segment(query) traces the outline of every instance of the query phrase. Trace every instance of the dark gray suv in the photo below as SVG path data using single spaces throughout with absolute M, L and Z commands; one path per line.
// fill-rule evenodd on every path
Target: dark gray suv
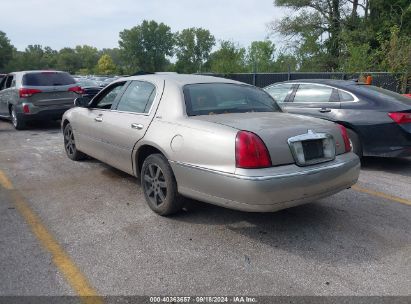
M 59 120 L 66 110 L 74 106 L 74 99 L 82 94 L 82 89 L 76 83 L 73 77 L 69 73 L 58 71 L 24 71 L 20 72 L 14 72 L 9 74 L 0 81 L 0 117 L 10 119 L 17 130 L 24 129 L 28 120 Z

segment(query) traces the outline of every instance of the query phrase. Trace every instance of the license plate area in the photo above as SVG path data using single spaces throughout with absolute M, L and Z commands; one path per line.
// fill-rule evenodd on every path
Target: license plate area
M 297 165 L 301 166 L 305 166 L 329 161 L 334 160 L 336 155 L 335 144 L 334 138 L 330 135 L 325 133 L 316 133 L 312 131 L 307 132 L 309 133 L 296 136 L 288 139 L 289 146 L 294 158 Z
M 310 140 L 302 141 L 302 144 L 304 156 L 306 161 L 310 161 L 316 159 L 323 158 L 324 156 L 323 141 L 322 139 L 319 139 L 315 140 Z

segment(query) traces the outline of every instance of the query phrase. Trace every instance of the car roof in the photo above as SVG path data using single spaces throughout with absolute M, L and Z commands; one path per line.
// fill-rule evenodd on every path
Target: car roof
M 365 84 L 354 80 L 348 80 L 328 79 L 297 79 L 295 80 L 291 80 L 272 84 L 272 85 L 286 83 L 311 83 L 328 85 L 333 86 L 344 87 L 356 85 L 360 85 Z
M 211 76 L 188 74 L 166 73 L 160 73 L 156 74 L 152 74 L 133 76 L 118 79 L 115 81 L 144 80 L 148 81 L 153 80 L 164 80 L 173 83 L 178 86 L 183 86 L 188 84 L 207 83 L 231 83 L 236 84 L 247 85 L 247 84 L 225 78 Z

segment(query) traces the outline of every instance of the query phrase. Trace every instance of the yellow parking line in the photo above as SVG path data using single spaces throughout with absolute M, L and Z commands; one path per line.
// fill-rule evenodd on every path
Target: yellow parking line
M 389 200 L 397 202 L 403 204 L 407 205 L 411 205 L 411 201 L 406 199 L 394 196 L 381 192 L 380 192 L 365 188 L 355 185 L 351 187 L 353 190 L 364 193 L 379 197 Z
M 14 188 L 12 183 L 0 169 L 0 185 L 4 188 L 11 191 L 10 192 L 11 197 L 17 209 L 23 217 L 30 227 L 32 231 L 42 245 L 52 256 L 53 263 L 63 275 L 69 284 L 81 299 L 83 303 L 92 304 L 99 304 L 104 302 L 102 300 L 98 295 L 95 289 L 90 284 L 87 279 L 80 270 L 74 263 L 69 256 L 59 244 L 41 221 L 41 220 L 30 207 L 22 195 Z
M 12 184 L 5 174 L 4 173 L 4 172 L 0 170 L 0 183 L 2 186 L 3 187 L 8 190 L 12 190 L 13 189 L 13 185 Z

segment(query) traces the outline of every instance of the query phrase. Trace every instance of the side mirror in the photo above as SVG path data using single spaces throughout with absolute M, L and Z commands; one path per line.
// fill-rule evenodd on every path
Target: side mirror
M 78 107 L 80 107 L 87 108 L 91 100 L 89 97 L 79 97 L 74 100 L 74 105 Z

